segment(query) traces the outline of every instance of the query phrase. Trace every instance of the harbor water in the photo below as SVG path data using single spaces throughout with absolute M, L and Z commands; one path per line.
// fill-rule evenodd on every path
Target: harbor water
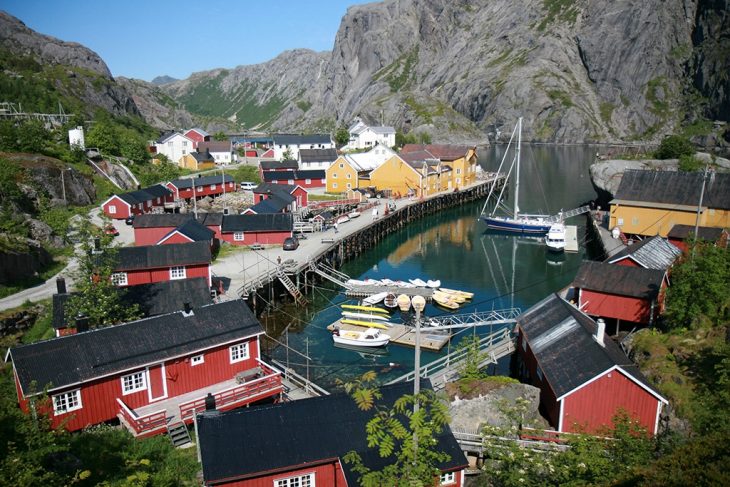
M 541 239 L 491 232 L 479 218 L 483 202 L 475 202 L 418 220 L 381 241 L 377 247 L 344 264 L 340 270 L 355 279 L 440 279 L 443 287 L 473 292 L 475 297 L 453 312 L 428 303 L 424 312 L 425 317 L 513 308 L 526 309 L 551 293 L 560 290 L 572 281 L 582 260 L 586 257 L 585 234 L 585 216 L 574 217 L 566 223 L 578 226 L 580 252 L 554 256 L 547 252 Z M 271 356 L 281 363 L 286 363 L 321 386 L 332 390 L 338 381 L 347 381 L 369 370 L 375 370 L 383 382 L 413 370 L 414 349 L 391 344 L 385 349 L 368 353 L 335 347 L 326 327 L 340 316 L 340 305 L 350 302 L 340 290 L 326 283 L 319 285 L 309 297 L 310 303 L 307 307 L 285 306 L 261 318 L 267 333 L 289 347 L 278 346 L 270 349 Z M 587 172 L 597 150 L 587 146 L 523 146 L 520 185 L 520 211 L 528 213 L 553 213 L 574 208 L 596 197 Z M 440 353 L 422 352 L 421 364 L 425 364 L 453 350 L 464 336 L 474 333 L 484 335 L 497 330 L 487 326 L 460 331 Z M 498 145 L 480 153 L 480 163 L 486 171 L 496 171 L 505 149 Z M 489 369 L 490 373 L 508 374 L 507 360 Z M 413 316 L 395 311 L 393 321 L 413 320 Z M 507 206 L 513 207 L 508 197 Z

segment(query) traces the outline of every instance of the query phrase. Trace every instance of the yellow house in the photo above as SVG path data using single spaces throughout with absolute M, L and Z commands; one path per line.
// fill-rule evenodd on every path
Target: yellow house
M 380 144 L 378 144 L 365 153 L 347 154 L 339 156 L 326 170 L 326 191 L 329 193 L 343 193 L 349 190 L 363 187 L 374 186 L 369 180 L 369 174 L 384 162 L 396 154 L 389 148 Z
M 451 167 L 452 173 L 450 178 L 451 182 L 451 186 L 446 185 L 442 188 L 446 190 L 453 188 L 458 190 L 476 182 L 476 171 L 477 163 L 476 146 L 470 146 L 443 144 L 406 144 L 401 151 L 402 157 L 412 153 L 426 153 L 430 155 L 430 158 L 439 160 L 443 163 Z
M 370 184 L 380 190 L 390 190 L 392 195 L 396 197 L 412 194 L 419 197 L 426 192 L 427 177 L 424 176 L 425 172 L 424 168 L 415 167 L 397 155 L 394 155 L 370 173 Z
M 178 164 L 181 168 L 193 170 L 204 170 L 216 168 L 214 157 L 208 152 L 204 153 L 192 152 L 182 156 L 179 160 Z
M 697 172 L 626 170 L 614 198 L 610 203 L 609 228 L 619 227 L 623 234 L 649 236 L 659 235 L 665 238 L 673 226 L 679 224 L 718 228 L 730 228 L 730 174 L 711 172 L 704 181 L 704 192 L 700 207 L 700 197 L 703 185 L 703 173 Z M 698 206 L 700 210 L 698 219 Z

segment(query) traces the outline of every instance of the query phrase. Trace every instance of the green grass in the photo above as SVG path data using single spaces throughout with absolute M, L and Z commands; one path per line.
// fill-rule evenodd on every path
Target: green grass
M 342 196 L 340 195 L 324 194 L 309 194 L 308 199 L 310 201 L 332 201 L 337 200 L 342 198 Z
M 662 77 L 658 77 L 649 81 L 646 88 L 646 96 L 651 105 L 648 109 L 656 115 L 664 119 L 667 117 L 669 110 L 669 103 L 666 101 L 669 97 L 668 84 L 666 78 Z
M 389 84 L 391 92 L 398 92 L 405 87 L 412 77 L 412 71 L 418 60 L 419 50 L 417 46 L 416 48 L 399 56 L 394 62 L 375 73 L 372 78 L 374 81 L 383 80 Z
M 542 21 L 538 24 L 537 29 L 540 31 L 545 31 L 549 25 L 555 22 L 562 22 L 570 24 L 574 24 L 577 18 L 578 12 L 578 8 L 575 4 L 575 0 L 543 0 L 543 8 L 545 11 L 545 16 Z
M 708 135 L 712 133 L 713 129 L 713 123 L 708 120 L 698 120 L 691 124 L 687 125 L 682 128 L 682 134 L 687 137 L 700 136 Z
M 559 102 L 562 106 L 568 108 L 574 105 L 571 98 L 569 94 L 561 90 L 547 90 L 546 93 L 551 100 L 555 102 Z
M 497 57 L 489 62 L 487 65 L 488 68 L 494 67 L 498 65 L 502 64 L 507 61 L 507 60 L 510 56 L 513 50 L 514 49 L 510 48 L 509 49 L 503 52 Z
M 305 113 L 312 107 L 312 103 L 308 101 L 302 100 L 301 100 L 297 102 L 297 106 Z
M 599 107 L 601 118 L 605 123 L 610 125 L 612 116 L 615 106 L 609 102 L 602 102 Z

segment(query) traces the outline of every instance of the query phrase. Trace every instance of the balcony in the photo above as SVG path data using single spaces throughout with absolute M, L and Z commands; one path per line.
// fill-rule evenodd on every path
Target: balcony
M 217 410 L 227 410 L 242 406 L 283 393 L 281 372 L 259 360 L 259 367 L 228 380 L 178 396 L 169 398 L 135 409 L 130 408 L 121 399 L 116 398 L 120 408 L 117 416 L 122 424 L 135 436 L 142 437 L 165 433 L 168 425 L 183 422 L 191 424 L 195 413 L 205 410 L 205 397 L 210 393 L 215 397 Z

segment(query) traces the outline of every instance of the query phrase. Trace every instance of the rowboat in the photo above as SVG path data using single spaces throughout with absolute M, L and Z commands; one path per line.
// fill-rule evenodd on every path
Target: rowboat
M 387 345 L 390 339 L 389 335 L 380 332 L 380 330 L 369 328 L 363 331 L 345 330 L 341 330 L 336 327 L 332 334 L 333 341 L 338 344 L 366 347 L 381 347 Z
M 351 325 L 364 327 L 369 328 L 376 328 L 385 330 L 392 326 L 392 324 L 388 322 L 382 322 L 367 320 L 369 321 L 364 321 L 346 318 L 343 318 L 339 321 L 343 324 L 347 324 Z
M 374 305 L 382 301 L 383 301 L 388 294 L 387 292 L 382 292 L 367 297 L 363 299 L 363 303 L 367 305 Z
M 426 287 L 427 285 L 428 284 L 424 281 L 418 278 L 414 279 L 409 279 L 409 282 L 415 286 L 418 287 Z
M 429 280 L 426 282 L 426 286 L 429 288 L 433 288 L 435 289 L 440 287 L 441 285 L 441 281 L 439 280 Z
M 382 321 L 387 321 L 389 316 L 375 313 L 362 313 L 346 311 L 343 311 L 342 314 L 343 317 L 351 319 L 369 320 Z
M 434 293 L 432 297 L 434 302 L 438 305 L 453 310 L 459 308 L 459 304 L 452 300 L 448 295 L 444 294 L 438 294 Z
M 411 304 L 411 300 L 409 296 L 405 294 L 400 294 L 397 298 L 397 304 L 400 310 L 404 312 L 408 311 L 410 308 Z
M 394 308 L 397 307 L 397 299 L 396 295 L 392 293 L 388 293 L 386 297 L 384 298 L 383 303 L 386 307 L 390 308 Z
M 388 311 L 382 308 L 374 306 L 367 306 L 355 305 L 343 304 L 341 307 L 344 309 L 357 311 L 361 311 L 373 313 L 381 313 L 388 314 Z
M 466 301 L 466 297 L 456 294 L 452 293 L 448 293 L 437 290 L 433 291 L 433 298 L 440 297 L 453 301 L 457 303 L 463 303 Z
M 451 294 L 460 295 L 467 299 L 471 299 L 474 297 L 474 293 L 470 292 L 463 291 L 445 288 L 442 287 L 438 289 L 445 293 Z

